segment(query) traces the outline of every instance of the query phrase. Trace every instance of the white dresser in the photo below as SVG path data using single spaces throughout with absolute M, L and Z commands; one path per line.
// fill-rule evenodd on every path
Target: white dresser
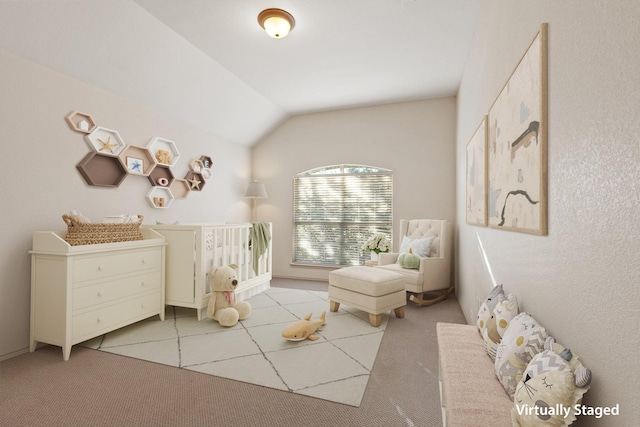
M 30 351 L 35 351 L 38 342 L 61 346 L 64 360 L 69 360 L 72 345 L 79 343 L 157 314 L 164 321 L 165 251 L 165 238 L 151 229 L 142 229 L 144 240 L 90 245 L 71 246 L 64 239 L 66 231 L 34 232 L 31 268 L 31 306 Z

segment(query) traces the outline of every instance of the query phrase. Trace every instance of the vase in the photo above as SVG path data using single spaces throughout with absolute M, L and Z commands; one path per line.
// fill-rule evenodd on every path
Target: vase
M 378 253 L 372 251 L 371 253 L 370 251 L 370 259 L 373 261 L 378 261 L 379 257 Z

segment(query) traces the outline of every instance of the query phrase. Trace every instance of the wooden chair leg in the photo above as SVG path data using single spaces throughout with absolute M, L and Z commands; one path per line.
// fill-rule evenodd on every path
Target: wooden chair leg
M 410 296 L 410 301 L 414 303 L 419 306 L 429 306 L 445 300 L 447 299 L 449 295 L 453 292 L 454 288 L 450 286 L 450 288 L 440 291 L 440 294 L 436 297 L 432 299 L 424 299 L 424 293 L 419 294 Z

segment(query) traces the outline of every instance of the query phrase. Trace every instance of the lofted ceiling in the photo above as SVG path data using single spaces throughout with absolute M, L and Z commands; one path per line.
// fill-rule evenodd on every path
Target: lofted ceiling
M 241 0 L 87 0 L 65 1 L 33 0 L 21 2 L 2 0 L 0 4 L 0 46 L 67 74 L 137 101 L 213 133 L 230 142 L 252 145 L 291 115 L 456 95 L 474 32 L 482 0 Z M 270 39 L 257 23 L 258 13 L 269 6 L 285 9 L 296 18 L 295 27 L 287 38 Z M 96 61 L 109 57 L 103 67 L 96 67 Z

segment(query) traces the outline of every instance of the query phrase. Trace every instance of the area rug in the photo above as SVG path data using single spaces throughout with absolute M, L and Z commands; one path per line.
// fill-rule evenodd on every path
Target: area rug
M 196 310 L 167 306 L 165 321 L 160 321 L 158 317 L 136 323 L 80 344 L 86 347 L 226 378 L 336 402 L 357 407 L 361 403 L 388 320 L 389 313 L 385 314 L 379 327 L 371 327 L 367 313 L 342 305 L 337 313 L 330 312 L 327 292 L 279 288 L 272 288 L 247 300 L 252 306 L 251 317 L 230 328 L 224 328 L 211 319 L 197 320 Z M 326 324 L 315 341 L 290 342 L 280 336 L 285 327 L 311 313 L 313 320 L 317 318 L 326 310 Z

